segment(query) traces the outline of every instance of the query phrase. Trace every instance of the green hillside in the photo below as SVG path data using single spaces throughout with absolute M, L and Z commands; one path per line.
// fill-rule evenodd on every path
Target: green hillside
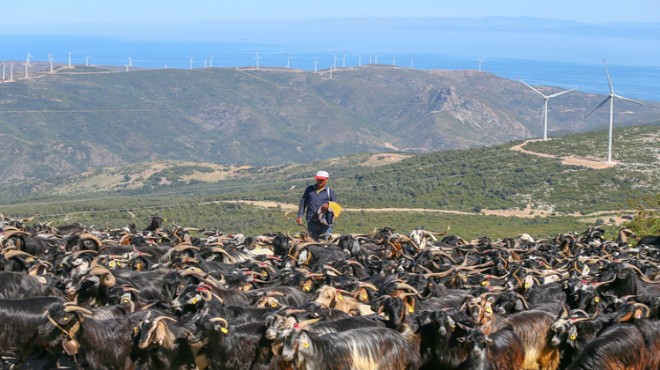
M 518 142 L 489 147 L 415 155 L 390 153 L 350 155 L 307 164 L 285 164 L 263 167 L 218 166 L 206 163 L 168 162 L 147 162 L 134 166 L 100 169 L 76 176 L 64 176 L 37 182 L 27 182 L 3 187 L 0 210 L 4 215 L 27 216 L 39 214 L 41 219 L 64 223 L 72 220 L 97 225 L 125 225 L 132 222 L 145 225 L 150 215 L 160 214 L 181 225 L 191 225 L 230 232 L 256 233 L 300 230 L 285 214 L 288 206 L 296 206 L 304 186 L 312 182 L 311 177 L 318 168 L 331 172 L 331 183 L 341 202 L 347 209 L 336 227 L 343 232 L 368 232 L 377 226 L 389 226 L 401 231 L 421 227 L 441 231 L 450 226 L 458 235 L 502 237 L 527 233 L 544 236 L 569 230 L 580 231 L 589 224 L 611 224 L 614 218 L 630 214 L 638 200 L 660 194 L 660 121 L 648 125 L 615 129 L 613 152 L 616 166 L 600 169 L 563 164 L 561 159 L 527 154 L 511 150 Z M 606 154 L 607 130 L 563 137 L 545 142 L 528 143 L 524 149 L 554 155 L 604 158 Z M 488 216 L 496 210 L 525 210 L 525 217 Z M 279 208 L 265 208 L 238 202 L 236 200 L 280 202 Z

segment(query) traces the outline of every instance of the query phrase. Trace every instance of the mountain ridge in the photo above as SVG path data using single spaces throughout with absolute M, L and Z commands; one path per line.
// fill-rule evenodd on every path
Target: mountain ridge
M 56 74 L 47 74 L 43 65 L 41 77 L 0 84 L 0 125 L 3 133 L 0 137 L 0 183 L 34 180 L 83 172 L 100 167 L 120 166 L 152 160 L 207 162 L 222 165 L 270 165 L 289 162 L 311 162 L 355 153 L 406 152 L 415 153 L 493 145 L 541 136 L 540 113 L 541 99 L 521 83 L 478 71 L 418 70 L 370 64 L 359 68 L 323 70 L 318 73 L 287 69 L 215 68 L 192 70 L 139 70 L 123 73 L 100 67 L 61 68 Z M 551 100 L 550 133 L 582 132 L 606 127 L 607 110 L 603 108 L 586 119 L 581 118 L 602 100 L 603 96 L 576 92 Z M 658 106 L 640 107 L 618 100 L 615 111 L 615 124 L 619 126 L 644 123 L 660 116 Z M 553 87 L 536 87 L 547 93 L 559 90 Z

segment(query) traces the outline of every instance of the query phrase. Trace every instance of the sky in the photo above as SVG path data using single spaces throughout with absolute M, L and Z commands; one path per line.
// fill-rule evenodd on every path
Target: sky
M 211 22 L 257 20 L 301 20 L 305 19 L 382 17 L 391 18 L 414 17 L 462 17 L 479 18 L 492 16 L 533 17 L 559 19 L 593 23 L 616 22 L 660 22 L 660 0 L 439 0 L 373 0 L 369 1 L 349 0 L 320 1 L 314 0 L 188 0 L 21 0 L 4 2 L 0 14 L 0 23 L 5 27 L 20 25 L 89 23 L 93 24 L 186 22 Z

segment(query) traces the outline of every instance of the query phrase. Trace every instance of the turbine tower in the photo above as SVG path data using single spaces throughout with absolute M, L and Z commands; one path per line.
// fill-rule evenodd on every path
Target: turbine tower
M 549 95 L 544 94 L 537 89 L 526 83 L 522 80 L 519 80 L 524 84 L 538 94 L 542 96 L 544 100 L 543 114 L 542 121 L 543 119 L 544 129 L 543 140 L 547 142 L 547 128 L 548 106 L 548 102 L 550 98 L 556 97 L 567 93 L 576 90 L 577 88 L 572 89 L 563 91 Z
M 583 118 L 587 117 L 602 106 L 609 101 L 610 105 L 609 118 L 608 150 L 608 157 L 607 162 L 610 163 L 612 162 L 612 146 L 613 124 L 614 107 L 614 103 L 615 97 L 622 100 L 629 101 L 641 105 L 645 105 L 645 104 L 632 99 L 628 98 L 618 95 L 614 92 L 613 86 L 608 70 L 607 65 L 604 59 L 603 60 L 604 67 L 610 90 L 608 97 L 606 98 L 588 114 Z

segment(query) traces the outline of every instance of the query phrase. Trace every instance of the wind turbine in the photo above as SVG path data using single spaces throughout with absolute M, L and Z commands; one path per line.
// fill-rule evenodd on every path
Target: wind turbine
M 616 98 L 635 103 L 641 105 L 646 105 L 645 104 L 632 99 L 628 98 L 618 95 L 614 92 L 613 86 L 608 70 L 607 65 L 604 59 L 603 60 L 604 67 L 610 90 L 608 97 L 606 98 L 588 114 L 583 118 L 586 118 L 602 106 L 609 101 L 610 104 L 609 119 L 608 150 L 608 157 L 607 162 L 610 163 L 612 162 L 612 144 L 613 126 L 614 104 L 614 99 Z
M 5 74 L 6 70 L 6 63 L 4 62 L 2 62 L 2 79 L 3 83 L 5 81 L 6 73 Z
M 537 89 L 526 83 L 522 80 L 519 80 L 524 84 L 535 92 L 540 95 L 544 98 L 543 119 L 544 125 L 544 129 L 543 140 L 547 142 L 547 128 L 548 106 L 548 102 L 550 98 L 556 97 L 578 89 L 579 88 L 575 88 L 568 90 L 563 91 L 549 95 L 544 94 Z

